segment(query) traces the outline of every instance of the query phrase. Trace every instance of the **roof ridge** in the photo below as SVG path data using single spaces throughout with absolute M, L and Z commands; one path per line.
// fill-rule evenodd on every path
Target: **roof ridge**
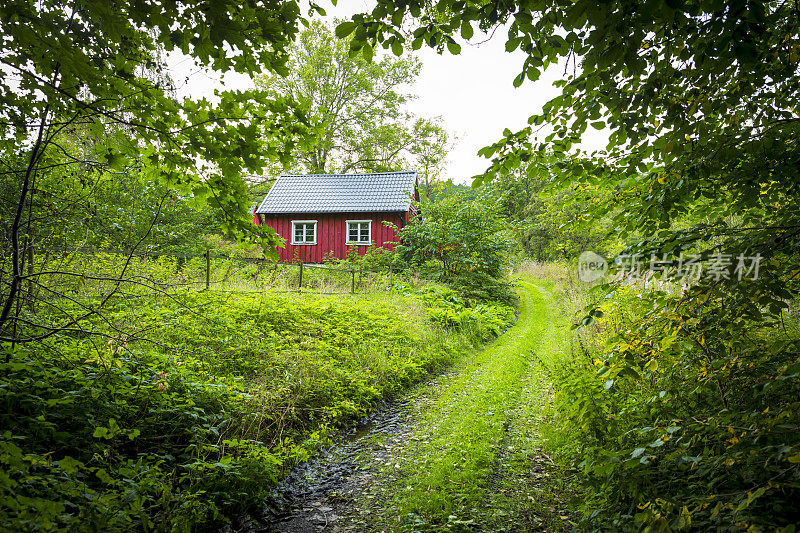
M 280 174 L 279 177 L 309 177 L 332 176 L 369 176 L 378 175 L 401 174 L 415 174 L 417 170 L 412 170 L 410 171 L 391 171 L 383 172 L 361 173 L 326 173 L 304 174 Z

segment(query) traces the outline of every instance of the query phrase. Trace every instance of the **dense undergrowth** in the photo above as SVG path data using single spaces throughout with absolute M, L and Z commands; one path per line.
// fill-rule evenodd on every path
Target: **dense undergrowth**
M 573 336 L 572 352 L 548 367 L 555 391 L 556 407 L 547 437 L 551 451 L 565 466 L 580 472 L 580 498 L 575 502 L 583 517 L 580 530 L 666 531 L 705 530 L 728 531 L 793 531 L 800 518 L 800 356 L 800 321 L 796 311 L 782 311 L 764 321 L 752 314 L 750 308 L 723 291 L 707 293 L 702 307 L 691 306 L 680 287 L 664 284 L 620 286 L 606 296 L 580 284 L 566 267 L 530 265 L 525 269 L 534 276 L 555 280 L 560 288 L 559 300 L 576 321 L 585 315 L 584 309 L 598 309 Z
M 310 295 L 195 293 L 115 299 L 79 330 L 65 330 L 40 343 L 24 345 L 5 351 L 0 369 L 0 465 L 0 524 L 13 531 L 186 530 L 223 523 L 259 503 L 279 477 L 321 445 L 333 428 L 362 415 L 377 402 L 453 361 L 462 351 L 497 334 L 513 321 L 512 309 L 488 304 L 468 306 L 450 289 L 431 287 L 420 290 L 401 287 L 402 291 L 328 299 Z M 57 304 L 66 307 L 76 304 L 65 299 Z

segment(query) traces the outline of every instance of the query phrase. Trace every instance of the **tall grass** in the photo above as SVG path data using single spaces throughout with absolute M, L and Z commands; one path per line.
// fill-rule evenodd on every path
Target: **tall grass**
M 86 295 L 104 295 L 114 291 L 126 295 L 143 295 L 157 293 L 181 293 L 202 290 L 206 288 L 221 291 L 254 292 L 296 292 L 302 290 L 324 294 L 362 293 L 388 290 L 397 283 L 414 287 L 424 286 L 430 283 L 404 270 L 395 269 L 390 273 L 388 268 L 373 269 L 356 262 L 339 261 L 323 265 L 307 264 L 302 266 L 302 281 L 300 264 L 280 264 L 257 259 L 212 257 L 207 263 L 205 257 L 185 257 L 178 255 L 128 257 L 119 253 L 101 252 L 90 253 L 72 252 L 61 255 L 36 257 L 35 268 L 47 273 L 37 276 L 39 295 L 46 299 L 52 299 L 60 294 L 72 297 Z

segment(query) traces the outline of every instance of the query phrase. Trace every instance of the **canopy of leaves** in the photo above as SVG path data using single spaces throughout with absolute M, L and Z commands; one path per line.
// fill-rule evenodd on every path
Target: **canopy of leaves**
M 354 33 L 353 49 L 411 41 L 412 47 L 437 46 L 473 36 L 473 23 L 486 30 L 505 23 L 508 27 L 507 50 L 522 50 L 527 56 L 514 85 L 537 79 L 546 67 L 558 63 L 573 73 L 558 83 L 563 93 L 545 105 L 543 114 L 530 116 L 530 127 L 518 132 L 507 131 L 504 140 L 480 152 L 487 157 L 497 154 L 486 178 L 517 168 L 527 161 L 549 158 L 548 153 L 568 151 L 589 127 L 611 129 L 608 153 L 558 162 L 564 180 L 605 181 L 618 187 L 613 201 L 629 207 L 616 221 L 623 232 L 636 228 L 651 232 L 662 229 L 691 210 L 694 218 L 708 221 L 680 241 L 708 238 L 709 234 L 725 234 L 730 224 L 721 220 L 735 214 L 740 225 L 755 224 L 766 227 L 748 233 L 752 248 L 765 252 L 792 249 L 797 245 L 797 130 L 800 118 L 794 109 L 800 88 L 798 26 L 799 16 L 792 2 L 619 2 L 597 3 L 586 0 L 568 3 L 498 2 L 440 0 L 424 10 L 421 3 L 384 1 L 370 14 L 361 14 L 340 26 L 340 34 Z M 401 30 L 401 22 L 416 16 L 416 28 L 409 36 Z M 535 135 L 544 123 L 554 130 L 540 139 Z M 782 235 L 780 245 L 773 242 L 776 231 Z
M 161 181 L 200 202 L 216 204 L 229 214 L 228 229 L 243 228 L 248 205 L 240 194 L 242 168 L 254 172 L 271 159 L 286 157 L 285 149 L 301 131 L 302 118 L 286 98 L 268 98 L 258 91 L 219 92 L 215 101 L 176 98 L 173 84 L 166 73 L 165 53 L 178 52 L 191 56 L 199 67 L 225 72 L 286 72 L 287 48 L 303 19 L 297 2 L 283 2 L 267 7 L 248 1 L 110 4 L 99 1 L 69 5 L 53 0 L 34 4 L 26 1 L 5 2 L 0 9 L 0 30 L 4 37 L 0 46 L 0 95 L 0 156 L 5 174 L 13 175 L 20 184 L 43 173 L 60 173 L 72 181 L 88 167 L 118 170 L 128 165 L 140 166 L 147 179 Z M 80 136 L 99 140 L 92 150 L 78 153 L 63 144 L 63 134 L 80 127 Z
M 310 117 L 318 124 L 317 136 L 309 147 L 300 147 L 292 153 L 300 167 L 291 170 L 315 173 L 364 171 L 371 172 L 398 170 L 419 165 L 433 171 L 442 163 L 446 154 L 447 134 L 436 119 L 416 118 L 406 110 L 406 104 L 415 97 L 407 91 L 417 78 L 420 70 L 419 60 L 412 56 L 398 58 L 391 55 L 350 54 L 349 39 L 339 39 L 323 22 L 314 22 L 300 34 L 297 42 L 290 46 L 289 74 L 276 73 L 259 77 L 259 84 L 276 98 L 286 97 L 305 103 Z

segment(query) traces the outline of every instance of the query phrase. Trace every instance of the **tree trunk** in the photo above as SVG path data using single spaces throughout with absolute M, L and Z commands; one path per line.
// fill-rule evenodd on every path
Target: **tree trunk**
M 5 300 L 0 318 L 0 332 L 5 330 L 13 306 L 19 294 L 20 284 L 23 278 L 23 273 L 21 269 L 21 256 L 25 251 L 20 245 L 20 229 L 25 206 L 32 201 L 31 197 L 33 193 L 30 188 L 31 180 L 37 167 L 40 156 L 44 149 L 43 141 L 47 118 L 49 111 L 49 104 L 43 110 L 36 141 L 30 155 L 16 209 L 15 217 L 11 229 L 11 241 L 12 277 L 8 293 Z

